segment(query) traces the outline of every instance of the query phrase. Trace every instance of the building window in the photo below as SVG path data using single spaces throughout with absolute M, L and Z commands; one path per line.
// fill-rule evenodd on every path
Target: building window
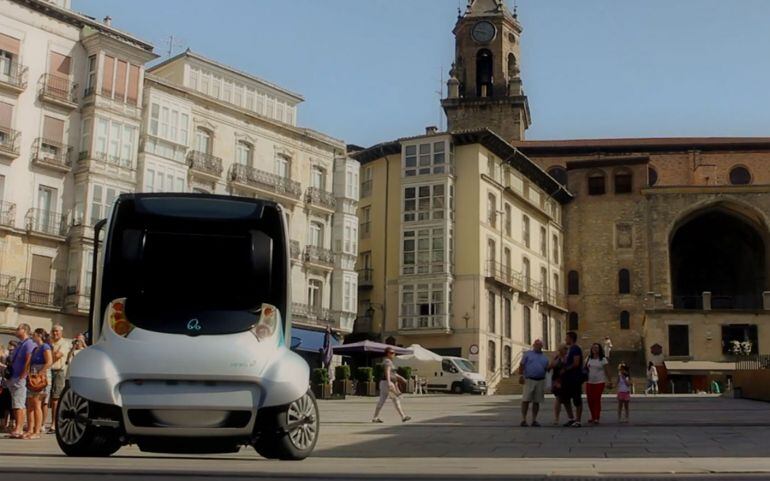
M 579 330 L 579 318 L 578 313 L 573 311 L 569 313 L 568 318 L 568 329 L 572 331 L 576 331 Z
M 373 176 L 373 170 L 371 167 L 363 168 L 361 187 L 361 197 L 368 197 L 372 194 Z
M 85 92 L 85 96 L 88 96 L 94 93 L 96 85 L 97 73 L 97 55 L 92 55 L 88 57 L 88 70 L 86 80 Z
M 494 333 L 496 332 L 496 297 L 494 293 L 490 291 L 487 292 L 488 302 L 488 328 L 489 332 Z
M 404 148 L 404 176 L 439 174 L 447 173 L 446 142 L 442 141 L 415 145 L 409 145 Z
M 497 370 L 496 361 L 496 345 L 494 341 L 490 340 L 488 343 L 488 354 L 487 358 L 488 372 L 493 373 Z
M 523 306 L 522 313 L 523 311 L 523 339 L 525 344 L 529 345 L 532 343 L 531 332 L 531 310 L 529 306 Z
M 145 183 L 144 192 L 185 192 L 185 174 L 181 175 L 177 172 L 164 171 L 154 167 L 145 169 L 144 178 Z
M 444 318 L 448 310 L 445 292 L 446 285 L 442 283 L 403 285 L 401 289 L 401 313 L 400 328 L 419 328 L 446 327 Z
M 251 166 L 253 157 L 253 150 L 252 145 L 244 141 L 238 141 L 236 145 L 236 163 L 247 166 Z
M 550 321 L 548 316 L 545 312 L 541 314 L 542 326 L 542 334 L 543 348 L 548 351 L 550 347 Z
M 545 257 L 547 256 L 547 232 L 545 228 L 541 226 L 540 229 L 540 251 L 542 256 Z
M 137 135 L 138 131 L 137 127 L 120 123 L 112 120 L 101 118 L 97 118 L 96 123 L 96 132 L 94 146 L 95 156 L 115 163 L 119 163 L 126 167 L 133 167 L 137 150 Z
M 648 167 L 648 184 L 649 186 L 653 186 L 657 184 L 658 180 L 658 174 L 656 170 L 652 167 Z
M 505 223 L 505 234 L 510 237 L 512 234 L 512 210 L 511 205 L 506 203 L 504 207 Z
M 512 334 L 512 315 L 511 311 L 512 307 L 512 303 L 511 298 L 504 298 L 503 308 L 504 336 L 507 338 L 511 338 Z
M 445 248 L 444 229 L 440 228 L 432 229 L 420 229 L 404 231 L 403 240 L 403 262 L 402 273 L 405 275 L 416 274 L 443 273 L 445 271 L 444 254 Z
M 359 231 L 362 239 L 369 238 L 371 233 L 371 206 L 367 206 L 362 208 L 360 212 L 361 222 Z
M 758 343 L 758 330 L 757 325 L 741 324 L 722 325 L 722 350 L 723 354 L 741 355 L 759 354 Z
M 620 329 L 625 330 L 631 329 L 630 328 L 630 313 L 627 311 L 621 311 L 619 318 L 620 322 Z
M 495 267 L 496 263 L 496 242 L 492 239 L 488 239 L 487 246 L 487 258 L 491 266 Z
M 317 166 L 313 166 L 311 170 L 311 187 L 321 190 L 326 190 L 326 174 L 325 170 L 321 167 Z
M 312 246 L 319 247 L 323 247 L 324 239 L 324 228 L 322 223 L 314 221 L 312 221 L 309 228 L 308 235 L 308 244 Z
M 541 267 L 540 272 L 540 278 L 541 286 L 543 290 L 543 294 L 545 295 L 548 288 L 548 271 L 546 267 Z
M 580 292 L 579 273 L 573 270 L 568 272 L 568 285 L 567 290 L 568 295 L 579 295 Z
M 558 237 L 555 233 L 552 237 L 552 253 L 553 263 L 555 264 L 559 264 L 560 260 L 559 239 Z
M 313 308 L 318 309 L 322 308 L 322 281 L 317 279 L 310 279 L 308 282 L 308 305 Z
M 689 325 L 668 325 L 668 356 L 690 356 L 689 343 Z
M 90 225 L 93 226 L 102 219 L 106 218 L 109 211 L 115 199 L 120 193 L 117 188 L 94 184 L 92 188 L 91 205 Z
M 751 183 L 751 175 L 748 169 L 742 166 L 737 166 L 732 168 L 729 174 L 730 183 L 734 185 L 746 185 Z
M 566 187 L 567 181 L 567 172 L 565 168 L 560 166 L 554 166 L 550 168 L 547 171 L 550 176 L 560 184 Z
M 201 152 L 207 154 L 211 154 L 213 147 L 212 137 L 211 133 L 207 130 L 199 127 L 196 131 L 196 151 Z M 161 133 L 163 133 L 165 129 L 161 128 Z
M 629 269 L 621 269 L 618 274 L 618 289 L 620 294 L 629 294 L 631 290 L 630 273 Z
M 615 173 L 614 180 L 615 194 L 624 194 L 632 192 L 633 177 L 631 171 L 626 169 L 622 169 Z
M 561 291 L 561 290 L 559 274 L 554 272 L 553 277 L 553 283 L 552 288 L 555 292 L 560 293 L 564 291 Z
M 596 172 L 589 175 L 588 180 L 588 195 L 595 196 L 599 195 L 603 195 L 606 193 L 605 178 L 605 174 L 602 172 Z
M 492 228 L 496 228 L 496 220 L 497 216 L 496 207 L 496 196 L 490 192 L 487 199 L 487 222 Z
M 528 216 L 524 215 L 522 225 L 522 238 L 525 245 L 528 249 L 530 246 L 530 220 Z
M 523 277 L 525 289 L 528 290 L 530 289 L 531 281 L 531 271 L 530 260 L 524 256 L 523 261 Z
M 427 185 L 404 188 L 404 211 L 403 218 L 405 222 L 435 220 L 444 219 L 446 203 L 445 198 L 445 186 L 441 184 Z
M 291 170 L 291 162 L 289 157 L 282 154 L 277 154 L 275 161 L 275 169 L 274 173 L 278 176 L 282 178 L 289 178 Z
M 503 265 L 503 275 L 505 276 L 509 276 L 510 274 L 511 260 L 511 251 L 507 246 L 504 250 Z

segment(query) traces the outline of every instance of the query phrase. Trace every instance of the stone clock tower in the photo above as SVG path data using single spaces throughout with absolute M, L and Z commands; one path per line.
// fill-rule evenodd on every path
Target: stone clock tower
M 488 127 L 509 141 L 524 140 L 525 132 L 531 123 L 528 102 L 523 89 L 519 68 L 521 27 L 515 15 L 510 12 L 502 0 L 469 0 L 465 13 L 460 15 L 453 31 L 456 39 L 456 53 L 448 84 L 448 97 L 441 102 L 448 120 L 448 130 L 453 131 Z

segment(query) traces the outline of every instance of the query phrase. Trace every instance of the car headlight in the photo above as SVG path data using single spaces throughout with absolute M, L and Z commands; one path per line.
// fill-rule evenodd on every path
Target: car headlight
M 260 318 L 256 325 L 251 330 L 259 342 L 260 341 L 267 339 L 274 335 L 280 322 L 280 312 L 275 306 L 263 303 L 259 310 Z

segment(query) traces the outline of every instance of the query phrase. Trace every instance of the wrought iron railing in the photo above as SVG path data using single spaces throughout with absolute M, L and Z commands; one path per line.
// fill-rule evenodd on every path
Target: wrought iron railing
M 310 204 L 315 204 L 332 209 L 336 208 L 336 200 L 331 193 L 321 189 L 314 187 L 308 187 L 306 191 L 306 202 Z
M 432 315 L 399 316 L 399 329 L 449 329 L 449 316 L 446 314 L 436 314 Z
M 19 144 L 18 140 L 20 135 L 18 131 L 6 127 L 0 126 L 0 152 L 8 155 L 19 156 Z
M 27 87 L 27 79 L 28 67 L 27 67 L 16 62 L 12 62 L 7 72 L 0 70 L 0 83 L 6 84 L 18 89 L 22 90 Z
M 60 213 L 38 208 L 30 208 L 25 216 L 25 225 L 27 231 L 51 235 L 65 235 L 66 223 L 63 222 L 63 215 Z
M 289 178 L 284 177 L 248 166 L 240 164 L 234 164 L 230 167 L 229 176 L 229 180 L 242 183 L 261 189 L 288 196 L 296 199 L 300 198 L 302 193 L 300 183 Z
M 334 323 L 331 310 L 322 307 L 314 306 L 302 303 L 292 303 L 292 314 L 294 318 L 304 322 L 326 325 L 331 325 Z
M 46 97 L 66 102 L 73 103 L 77 102 L 76 91 L 76 85 L 67 77 L 51 74 L 44 74 L 40 80 L 40 95 Z
M 3 274 L 0 274 L 0 299 L 11 300 L 15 299 L 16 295 L 16 288 L 17 282 L 16 277 Z
M 308 245 L 305 249 L 305 261 L 310 262 L 322 264 L 333 265 L 334 263 L 334 256 L 331 250 L 321 247 L 312 245 Z
M 566 306 L 566 296 L 564 293 L 552 288 L 545 289 L 544 298 L 545 302 L 552 306 L 561 307 Z
M 16 299 L 20 302 L 51 307 L 62 307 L 63 303 L 63 291 L 61 287 L 55 283 L 27 278 L 25 278 L 20 281 L 16 290 Z
M 106 152 L 97 152 L 81 151 L 78 155 L 78 160 L 81 161 L 90 158 L 110 164 L 116 165 L 130 169 L 134 167 L 131 159 L 126 159 L 120 156 L 111 155 Z
M 487 262 L 486 276 L 493 279 L 498 282 L 522 291 L 525 290 L 525 284 L 521 273 L 513 270 L 508 265 L 498 262 L 489 259 Z
M 290 255 L 292 259 L 299 260 L 301 257 L 301 250 L 299 242 L 300 241 L 292 240 L 290 242 Z
M 0 201 L 0 225 L 11 227 L 15 226 L 16 211 L 16 207 L 15 203 L 10 202 L 6 201 Z
M 222 159 L 205 152 L 197 151 L 193 150 L 188 153 L 187 158 L 188 164 L 190 168 L 213 176 L 220 177 L 223 171 L 223 164 Z
M 32 160 L 40 164 L 67 169 L 71 168 L 70 152 L 72 148 L 69 146 L 60 142 L 40 137 L 35 139 L 32 150 Z
M 749 355 L 751 356 L 739 357 L 736 360 L 736 370 L 749 370 L 770 369 L 770 355 Z
M 373 282 L 373 268 L 363 268 L 358 270 L 358 283 L 359 287 L 365 287 L 372 286 Z

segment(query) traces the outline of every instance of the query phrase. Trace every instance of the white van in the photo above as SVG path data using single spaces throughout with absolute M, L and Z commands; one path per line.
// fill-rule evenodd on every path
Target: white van
M 475 366 L 467 359 L 449 356 L 440 356 L 416 344 L 407 348 L 414 353 L 410 355 L 398 356 L 393 360 L 395 367 L 407 366 L 412 368 L 412 373 L 415 377 L 426 379 L 428 390 L 452 392 L 457 394 L 468 393 L 486 394 L 487 390 L 486 381 L 476 370 Z
M 203 453 L 234 452 L 244 445 L 252 446 L 264 457 L 295 460 L 307 457 L 314 449 L 320 428 L 317 405 L 309 387 L 309 366 L 285 342 L 291 338 L 288 236 L 283 208 L 274 202 L 234 197 L 193 194 L 123 194 L 117 199 L 105 228 L 104 242 L 97 242 L 105 220 L 95 226 L 94 283 L 91 296 L 90 333 L 94 343 L 75 357 L 69 368 L 67 384 L 57 409 L 57 442 L 68 456 L 109 456 L 125 444 L 135 444 L 143 451 L 173 453 Z

